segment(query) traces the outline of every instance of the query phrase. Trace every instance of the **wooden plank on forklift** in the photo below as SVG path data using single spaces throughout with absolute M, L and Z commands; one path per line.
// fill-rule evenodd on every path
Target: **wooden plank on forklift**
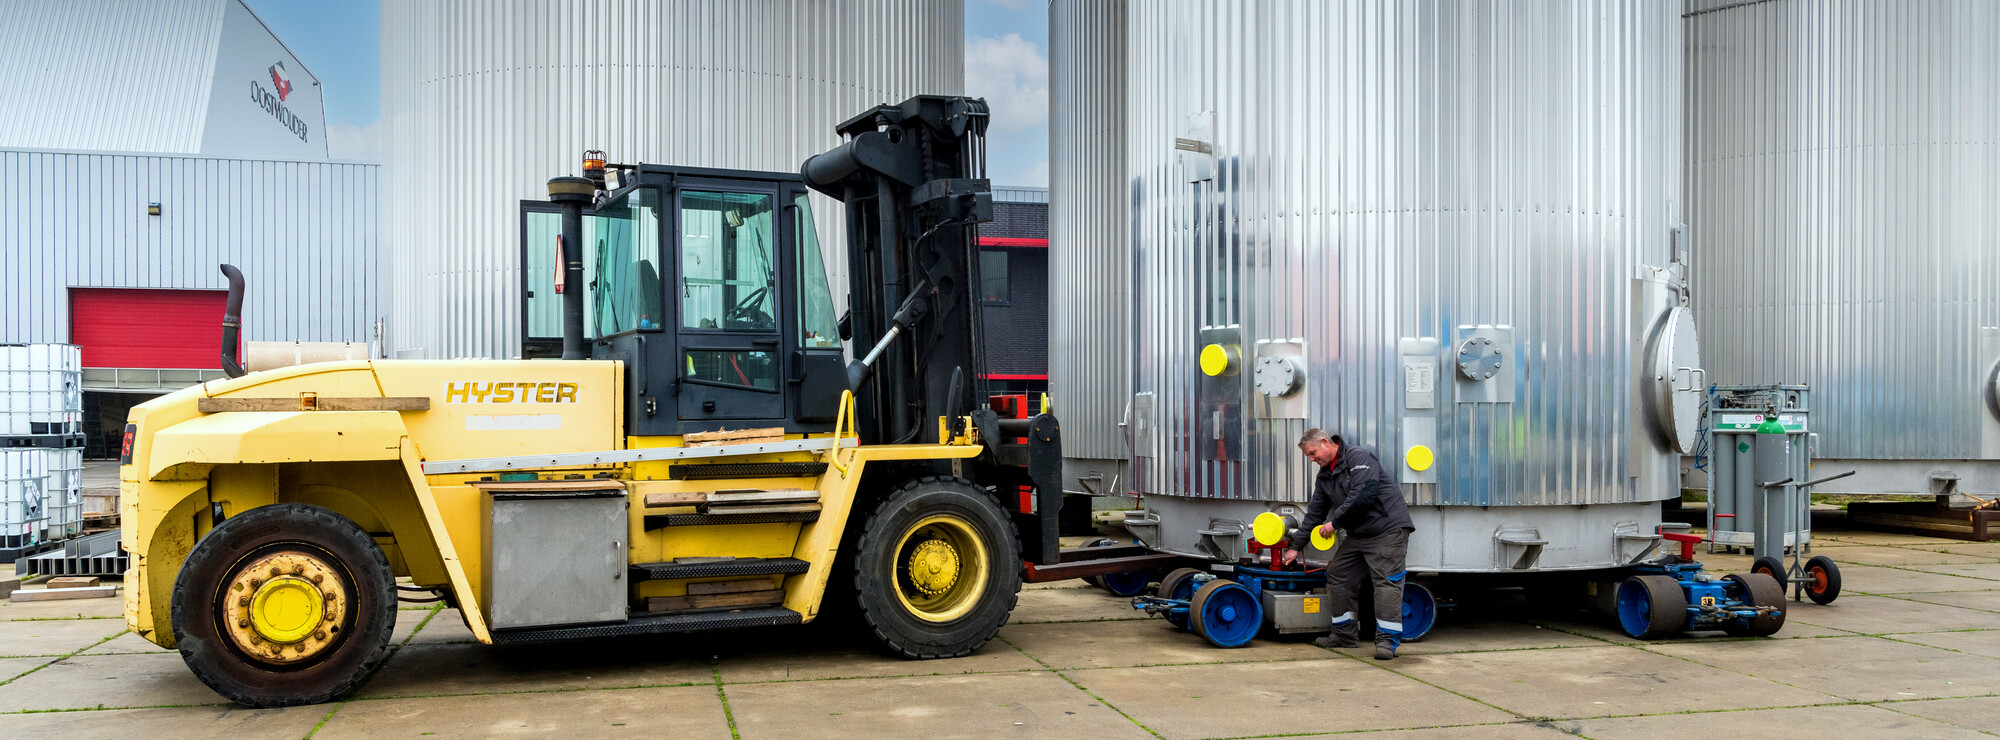
M 718 581 L 691 583 L 687 586 L 688 594 L 694 596 L 763 591 L 775 589 L 776 585 L 769 577 L 744 580 Z
M 341 398 L 315 397 L 308 401 L 299 397 L 279 398 L 253 398 L 222 397 L 198 399 L 198 411 L 205 413 L 242 412 L 289 412 L 315 410 L 324 411 L 424 411 L 430 410 L 430 399 L 426 397 L 411 397 Z
M 761 606 L 771 606 L 783 603 L 784 590 L 772 588 L 767 590 L 735 593 L 658 597 L 647 598 L 647 608 L 649 612 L 671 612 L 745 608 Z
M 474 481 L 469 484 L 482 491 L 531 493 L 536 492 L 567 492 L 621 490 L 625 489 L 625 482 L 617 479 L 557 479 L 553 480 L 518 481 Z
M 710 505 L 705 513 L 712 515 L 729 515 L 820 512 L 823 505 L 816 501 L 808 502 L 724 506 L 720 505 Z
M 707 502 L 712 505 L 727 504 L 762 504 L 813 501 L 819 500 L 819 492 L 815 489 L 731 489 L 717 491 L 708 495 Z
M 679 492 L 649 493 L 644 496 L 644 505 L 648 507 L 677 506 L 685 506 L 707 503 L 709 492 L 705 491 L 683 491 Z
M 691 433 L 684 435 L 683 440 L 686 447 L 705 447 L 732 444 L 741 444 L 772 441 L 783 441 L 785 430 L 781 427 Z

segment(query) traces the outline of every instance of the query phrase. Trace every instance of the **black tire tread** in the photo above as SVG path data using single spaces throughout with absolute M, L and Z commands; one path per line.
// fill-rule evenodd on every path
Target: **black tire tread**
M 1839 597 L 1841 589 L 1841 577 L 1838 567 L 1831 559 L 1824 556 L 1815 556 L 1806 563 L 1807 577 L 1805 593 L 1814 603 L 1822 605 L 1830 604 Z M 1814 593 L 1810 587 L 1811 583 L 1810 574 L 1814 568 L 1823 569 L 1827 577 L 1828 587 L 1824 593 Z
M 1785 602 L 1785 589 L 1777 579 L 1764 573 L 1726 574 L 1725 579 L 1737 584 L 1743 595 L 1745 601 L 1755 606 L 1777 606 L 1782 608 Z M 1754 636 L 1768 636 L 1782 630 L 1786 617 L 1781 610 L 1777 615 L 1754 618 L 1746 627 L 1725 630 L 1733 635 Z
M 909 659 L 936 659 L 964 657 L 991 641 L 1010 618 L 1012 610 L 1016 607 L 1021 583 L 1016 568 L 1012 587 L 1004 595 L 1006 602 L 1000 618 L 973 644 L 962 649 L 947 651 L 925 651 L 921 646 L 906 642 L 882 627 L 882 620 L 876 619 L 865 595 L 884 587 L 871 576 L 865 562 L 860 562 L 855 569 L 856 600 L 859 614 L 881 644 L 891 652 Z M 940 483 L 961 485 L 1000 512 L 1000 520 L 1004 528 L 1001 539 L 1006 546 L 1018 548 L 1018 529 L 1006 511 L 989 493 L 971 481 L 957 477 L 933 475 L 910 480 L 880 500 L 864 522 L 862 534 L 858 541 L 857 553 L 869 553 L 878 538 L 895 536 L 885 531 L 876 530 L 872 525 L 890 512 L 891 508 L 906 494 L 927 485 Z
M 342 530 L 368 545 L 364 550 L 372 556 L 370 563 L 342 563 L 352 569 L 368 568 L 376 571 L 388 589 L 380 601 L 378 624 L 386 626 L 356 671 L 333 684 L 312 692 L 278 696 L 263 696 L 245 693 L 189 650 L 190 640 L 200 641 L 186 632 L 186 610 L 211 584 L 194 583 L 190 573 L 199 571 L 197 558 L 218 557 L 214 549 L 205 550 L 201 545 L 216 540 L 214 530 L 191 550 L 175 579 L 170 610 L 172 630 L 184 661 L 198 679 L 229 700 L 247 707 L 264 708 L 319 704 L 347 695 L 364 683 L 388 659 L 398 604 L 393 592 L 395 577 L 385 555 L 365 530 L 351 520 L 324 507 L 295 503 L 282 503 L 253 508 L 229 519 L 216 529 L 236 525 L 222 535 L 226 537 L 238 530 L 251 531 L 270 519 L 301 518 L 320 531 L 337 532 Z M 228 648 L 218 645 L 206 648 L 226 654 Z M 354 573 L 357 583 L 363 580 L 362 573 Z

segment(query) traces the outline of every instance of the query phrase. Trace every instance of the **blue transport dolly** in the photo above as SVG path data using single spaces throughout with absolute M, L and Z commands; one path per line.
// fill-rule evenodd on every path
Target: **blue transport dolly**
M 1703 572 L 1699 562 L 1641 564 L 1630 569 L 1634 573 L 1616 585 L 1615 610 L 1620 626 L 1630 637 L 1652 639 L 1683 631 L 1719 629 L 1736 636 L 1765 636 L 1778 632 L 1785 622 L 1785 589 L 1767 573 L 1732 574 L 1719 577 Z
M 1162 616 L 1173 626 L 1194 631 L 1219 647 L 1231 648 L 1246 645 L 1274 618 L 1264 607 L 1267 595 L 1274 600 L 1301 600 L 1314 626 L 1296 631 L 1323 633 L 1332 616 L 1323 612 L 1319 594 L 1310 593 L 1326 582 L 1323 570 L 1280 570 L 1242 564 L 1231 566 L 1227 573 L 1211 573 L 1192 568 L 1176 569 L 1161 580 L 1157 596 L 1141 596 L 1133 599 L 1133 608 Z M 1419 640 L 1435 625 L 1438 604 L 1429 590 L 1418 583 L 1405 583 L 1402 608 L 1403 641 Z M 1281 623 L 1268 625 L 1278 632 L 1290 631 Z

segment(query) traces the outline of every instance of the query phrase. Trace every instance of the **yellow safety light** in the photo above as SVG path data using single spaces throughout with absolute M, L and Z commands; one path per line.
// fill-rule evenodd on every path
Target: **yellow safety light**
M 1421 472 L 1429 469 L 1434 464 L 1434 455 L 1432 450 L 1424 445 L 1414 445 L 1405 453 L 1406 464 L 1413 470 Z
M 1257 515 L 1253 520 L 1252 527 L 1252 535 L 1256 542 L 1265 547 L 1271 547 L 1276 545 L 1284 539 L 1286 528 L 1284 518 L 1274 512 L 1266 512 Z
M 1222 375 L 1233 369 L 1235 363 L 1232 351 L 1220 344 L 1210 344 L 1203 348 L 1199 357 L 1200 368 L 1204 374 L 1213 377 Z

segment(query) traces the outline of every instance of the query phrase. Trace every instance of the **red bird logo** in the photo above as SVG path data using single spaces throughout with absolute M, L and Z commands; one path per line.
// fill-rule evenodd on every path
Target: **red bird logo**
M 286 99 L 293 86 L 284 75 L 282 62 L 278 62 L 268 69 L 275 89 L 281 102 Z

